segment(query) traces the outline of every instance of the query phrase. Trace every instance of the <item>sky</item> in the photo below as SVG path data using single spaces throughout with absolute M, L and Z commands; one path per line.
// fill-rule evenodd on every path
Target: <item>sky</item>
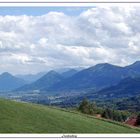
M 20 74 L 37 73 L 43 71 L 47 71 L 52 69 L 63 68 L 87 67 L 95 65 L 99 63 L 110 63 L 115 65 L 124 66 L 128 65 L 136 61 L 140 60 L 140 25 L 139 27 L 140 19 L 140 7 L 128 7 L 113 6 L 103 7 L 99 6 L 99 7 L 39 7 L 1 7 L 0 10 L 0 73 L 5 72 L 9 72 L 13 74 Z
M 0 15 L 4 15 L 2 16 L 9 15 L 23 15 L 38 16 L 51 12 L 51 11 L 56 12 L 62 12 L 66 14 L 66 15 L 73 16 L 79 15 L 80 13 L 88 9 L 90 7 L 74 7 L 76 8 L 70 7 L 46 7 L 44 6 L 40 7 L 36 6 L 32 7 L 31 6 L 25 7 L 20 7 L 17 6 L 13 7 L 0 7 Z

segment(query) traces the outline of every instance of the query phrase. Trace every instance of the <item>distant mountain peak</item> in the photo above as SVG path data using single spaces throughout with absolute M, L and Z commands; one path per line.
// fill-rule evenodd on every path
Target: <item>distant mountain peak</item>
M 18 91 L 24 91 L 37 90 L 41 90 L 48 89 L 48 87 L 49 87 L 56 83 L 61 81 L 63 78 L 60 74 L 53 70 L 50 71 L 46 74 L 44 75 L 40 78 L 34 82 L 30 84 L 23 86 L 15 90 Z
M 52 70 L 48 72 L 47 75 L 54 75 L 58 74 L 56 71 Z
M 121 67 L 119 66 L 107 63 L 101 63 L 96 65 L 94 66 L 96 66 L 109 67 Z
M 139 72 L 140 70 L 140 61 L 137 61 L 132 64 L 127 66 L 126 67 L 126 68 L 134 71 Z
M 21 79 L 14 76 L 7 72 L 5 72 L 1 74 L 0 77 L 0 91 L 9 91 L 17 88 L 24 85 L 25 83 L 25 81 Z
M 59 78 L 57 77 L 62 78 L 62 76 L 60 74 L 53 70 L 52 70 L 50 71 L 46 74 L 36 81 L 36 82 L 41 81 L 45 81 L 49 79 L 56 78 L 56 77 Z
M 133 65 L 140 65 L 140 61 L 137 61 L 132 64 Z
M 109 70 L 118 68 L 122 68 L 122 67 L 114 65 L 107 63 L 101 63 L 99 64 L 98 64 L 94 66 L 89 68 L 89 69 L 98 71 L 99 70 L 106 70 L 104 69 Z
M 14 76 L 7 72 L 5 72 L 0 75 L 2 77 L 14 77 Z
M 94 66 L 99 67 L 103 67 L 110 66 L 114 66 L 108 63 L 101 63 Z

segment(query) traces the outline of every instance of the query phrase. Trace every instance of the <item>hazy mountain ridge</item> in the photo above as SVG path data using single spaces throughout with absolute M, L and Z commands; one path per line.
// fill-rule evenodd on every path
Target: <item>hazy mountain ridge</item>
M 19 74 L 18 74 L 14 76 L 22 79 L 28 82 L 29 83 L 33 82 L 37 80 L 42 77 L 42 76 L 46 74 L 45 72 L 39 72 L 41 73 L 33 74 L 23 74 L 25 75 Z
M 140 62 L 137 61 L 135 64 L 129 65 L 132 67 L 126 66 L 128 67 L 122 67 L 113 65 L 106 63 L 98 64 L 92 67 L 88 68 L 76 73 L 76 74 L 69 78 L 65 79 L 62 81 L 56 84 L 51 87 L 50 86 L 50 90 L 55 90 L 53 89 L 60 91 L 75 90 L 79 90 L 90 89 L 90 88 L 94 90 L 99 90 L 108 87 L 118 84 L 121 80 L 126 78 L 129 77 L 136 77 L 140 76 L 140 71 L 137 71 L 137 70 L 140 66 Z M 137 68 L 134 66 L 137 64 Z
M 99 90 L 116 85 L 122 80 L 128 77 L 139 77 L 140 75 L 140 70 L 139 72 L 140 66 L 140 61 L 135 62 L 135 63 L 125 67 L 116 66 L 111 64 L 105 63 L 98 64 L 94 66 L 84 69 L 80 71 L 69 69 L 69 70 L 62 73 L 61 74 L 54 71 L 51 71 L 44 75 L 40 78 L 34 82 L 33 82 L 30 84 L 22 86 L 16 90 L 21 91 L 19 90 L 27 91 L 35 90 L 48 91 L 55 91 L 59 92 L 63 91 L 67 92 L 68 91 L 78 91 L 87 90 L 89 89 L 95 91 Z
M 109 96 L 116 97 L 120 97 L 131 96 L 136 95 L 140 93 L 140 77 L 137 77 L 133 78 L 130 77 L 123 79 L 121 82 L 114 86 L 109 87 L 104 89 L 97 93 L 99 94 L 103 94 Z
M 17 91 L 21 91 L 20 90 L 22 91 L 31 90 L 39 90 L 49 87 L 54 84 L 61 81 L 63 78 L 61 75 L 54 71 L 51 71 L 49 72 L 36 81 L 30 84 L 24 85 L 24 86 L 17 89 Z
M 5 72 L 1 74 L 0 77 L 0 91 L 9 91 L 22 86 L 27 83 L 23 80 L 14 76 L 7 72 Z

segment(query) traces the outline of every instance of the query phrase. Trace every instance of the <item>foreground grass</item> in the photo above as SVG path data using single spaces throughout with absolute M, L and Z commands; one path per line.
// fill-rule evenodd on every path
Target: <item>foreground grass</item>
M 119 123 L 109 121 L 101 119 L 94 118 L 86 115 L 70 112 L 63 110 L 55 108 L 48 107 L 46 106 L 27 103 L 21 103 L 13 101 L 0 99 L 0 133 L 140 133 L 140 129 L 136 128 L 132 128 L 126 125 L 123 125 Z

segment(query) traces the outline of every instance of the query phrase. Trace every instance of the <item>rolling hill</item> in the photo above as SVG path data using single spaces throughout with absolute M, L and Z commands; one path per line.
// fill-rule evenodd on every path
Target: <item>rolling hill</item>
M 117 122 L 101 119 L 86 115 L 76 112 L 72 112 L 63 109 L 40 105 L 27 103 L 24 103 L 13 101 L 2 99 L 0 99 L 0 133 L 140 133 L 140 129 L 138 128 L 128 126 Z
M 23 80 L 14 76 L 7 72 L 5 72 L 1 74 L 0 77 L 0 91 L 8 91 L 12 90 L 16 88 L 18 88 L 24 85 L 26 82 Z

